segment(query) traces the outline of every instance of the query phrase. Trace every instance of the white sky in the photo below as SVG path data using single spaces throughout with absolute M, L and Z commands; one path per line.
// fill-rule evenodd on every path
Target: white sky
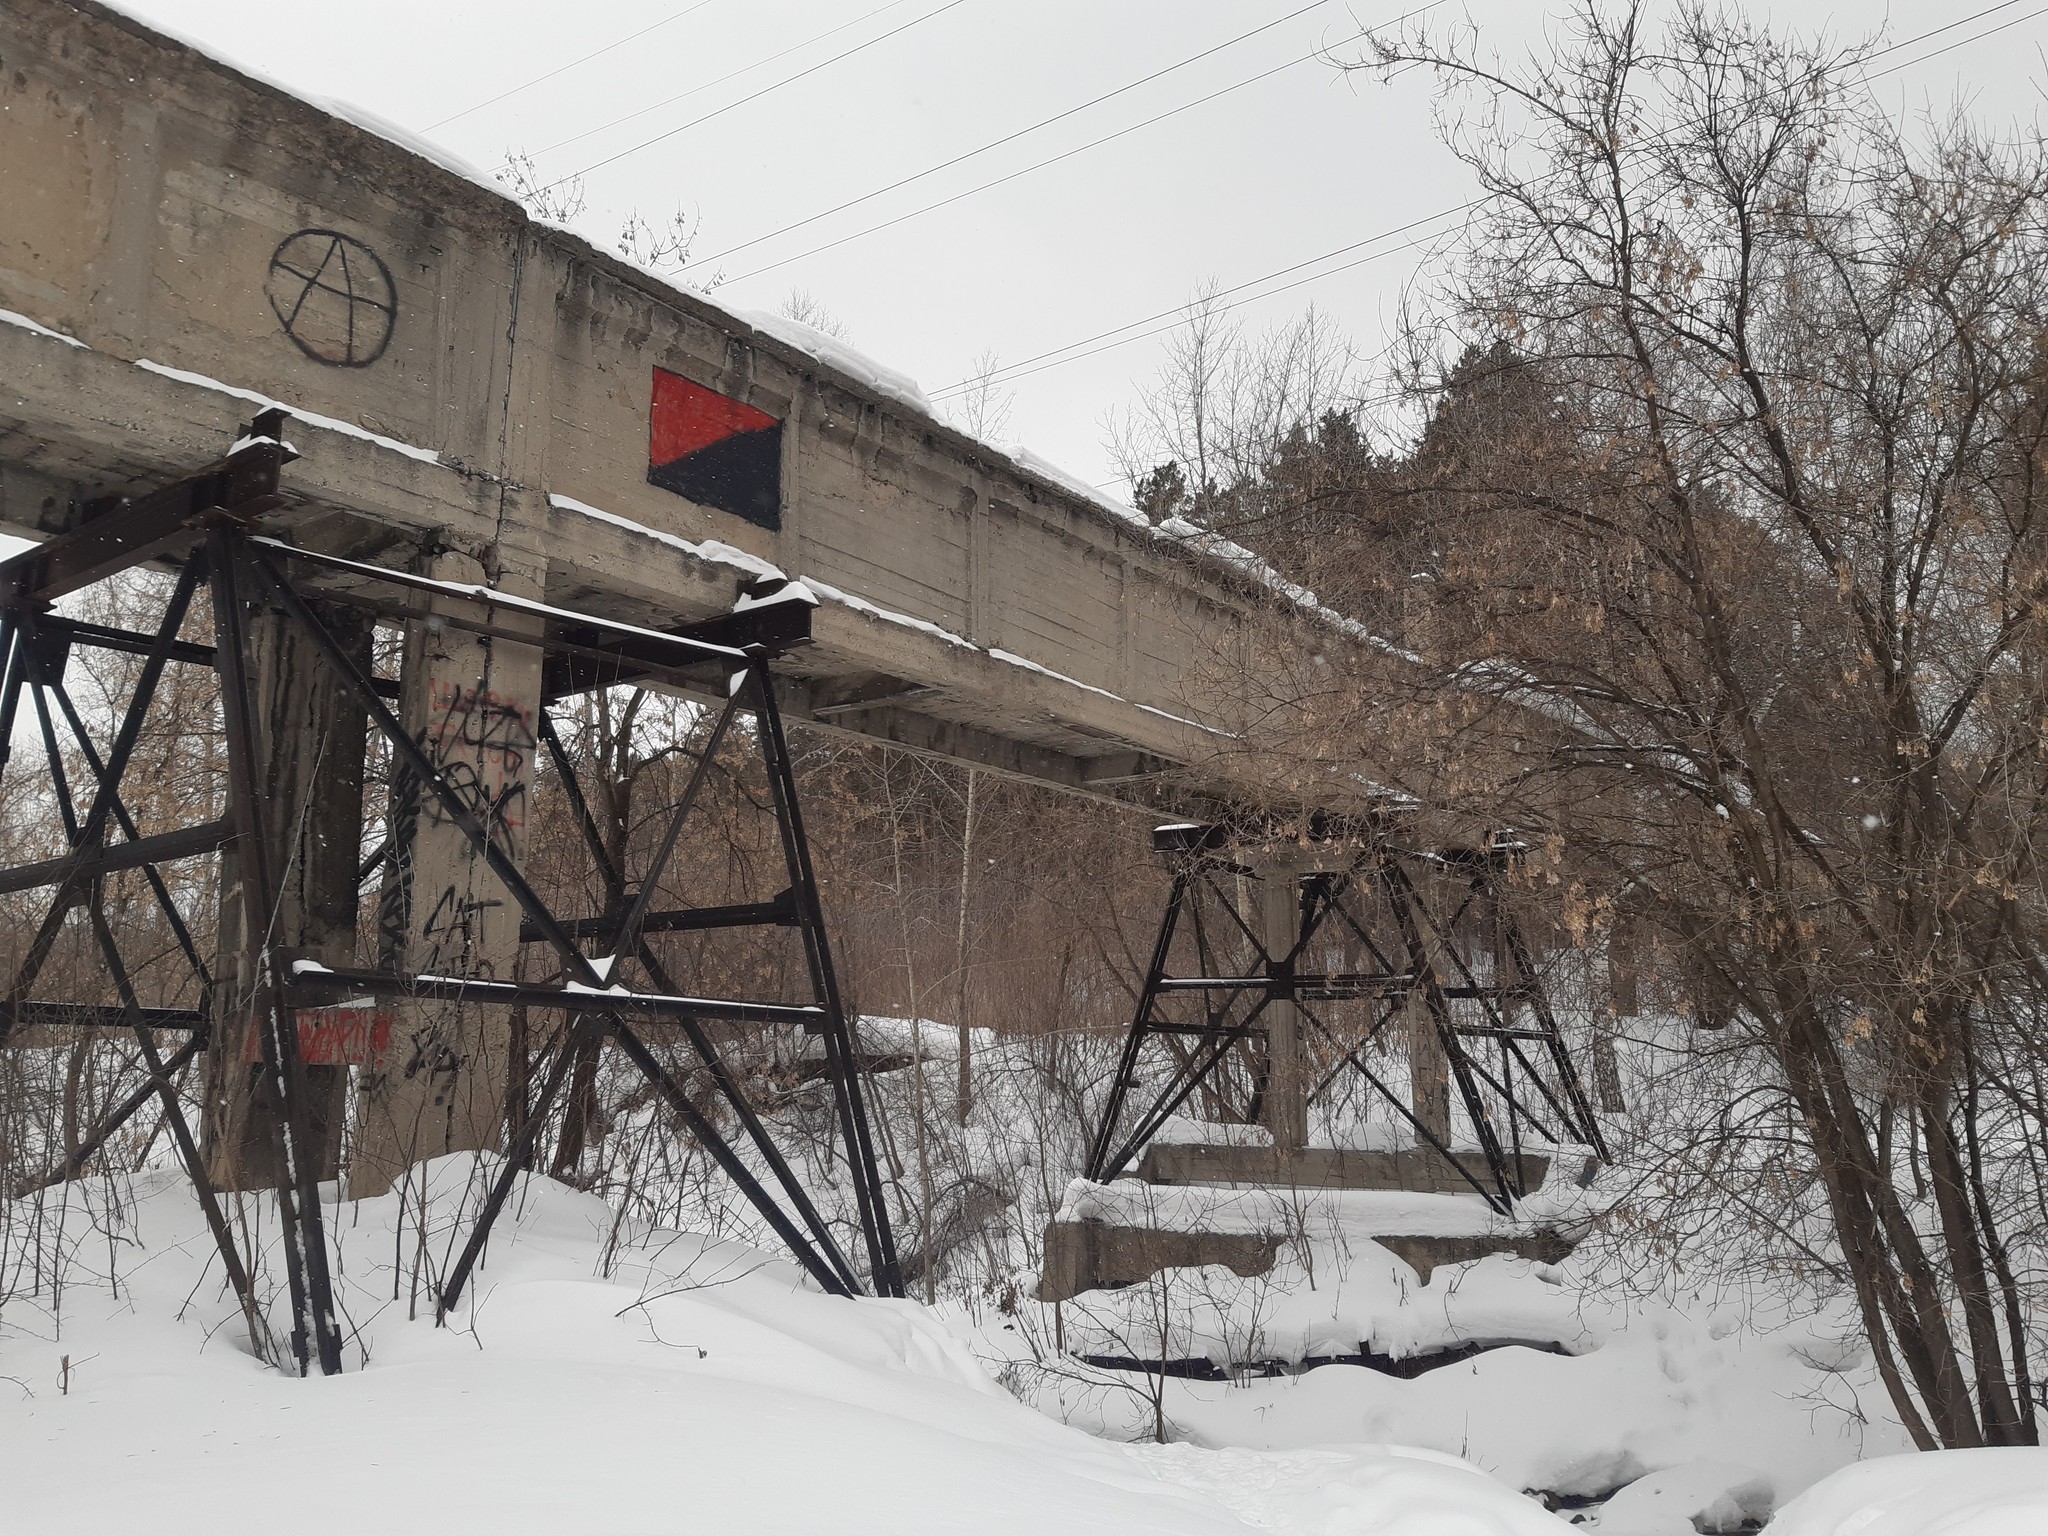
M 1303 0 L 660 0 L 124 0 L 125 7 L 304 91 L 343 98 L 436 139 L 487 168 L 523 149 L 548 179 L 589 169 L 581 228 L 605 245 L 633 211 L 660 223 L 679 207 L 700 219 L 699 260 L 916 173 L 1302 9 Z M 715 261 L 731 278 L 717 296 L 742 307 L 774 308 L 803 288 L 849 328 L 853 343 L 936 391 L 969 375 L 984 350 L 1012 364 L 1181 305 L 1206 280 L 1230 288 L 1462 203 L 1472 194 L 1465 173 L 1436 142 L 1426 77 L 1344 76 L 1308 56 L 1420 1 L 1327 0 L 1246 40 L 962 164 Z M 2048 7 L 2042 0 L 1784 0 L 1757 13 L 1838 36 L 1912 37 L 1990 8 L 1990 14 L 1885 58 L 1880 99 L 1908 114 L 1961 99 L 1994 125 L 2032 124 L 2041 105 Z M 1102 421 L 1158 369 L 1163 338 L 1154 335 L 1018 379 L 1007 434 L 1098 483 L 1112 478 Z M 1395 236 L 1386 255 L 1246 304 L 1237 314 L 1253 331 L 1289 319 L 1313 301 L 1366 351 L 1376 349 L 1417 254 Z M 1529 48 L 1562 9 L 1557 0 L 1448 0 L 1432 19 L 1469 14 L 1488 45 L 1511 55 Z M 1068 159 L 814 255 L 803 253 L 1277 68 L 1279 72 Z M 1355 251 L 1278 280 L 1285 283 L 1358 258 Z M 821 62 L 816 72 L 739 105 L 749 95 Z M 559 68 L 555 77 L 485 106 L 488 99 Z M 573 62 L 649 26 L 654 29 L 583 63 Z

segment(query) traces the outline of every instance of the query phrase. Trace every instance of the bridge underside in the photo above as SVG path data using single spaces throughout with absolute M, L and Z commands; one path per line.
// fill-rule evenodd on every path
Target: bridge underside
M 402 145 L 87 0 L 17 0 L 0 21 L 0 380 L 0 528 L 42 536 L 75 528 L 102 498 L 150 489 L 226 452 L 234 423 L 267 406 L 288 409 L 297 450 L 274 517 L 301 544 L 663 629 L 729 612 L 742 585 L 772 573 L 806 581 L 821 599 L 812 645 L 780 674 L 789 717 L 1086 793 L 1152 802 L 1172 783 L 1228 799 L 1291 659 L 1343 667 L 1373 649 L 1365 636 L 1269 579 L 1244 552 L 1190 543 L 1038 465 L 949 428 L 910 386 L 827 338 L 772 316 L 737 314 L 529 218 L 515 202 L 429 147 Z
M 730 612 L 742 591 L 781 567 L 710 540 L 691 541 L 601 515 L 570 498 L 516 498 L 523 506 L 501 506 L 503 487 L 315 420 L 292 421 L 290 432 L 303 457 L 288 470 L 270 526 L 302 547 L 402 569 L 430 569 L 447 549 L 484 553 L 469 574 L 491 585 L 490 559 L 511 538 L 542 555 L 524 586 L 537 600 L 654 629 L 677 628 Z M 1183 743 L 1190 729 L 1170 721 L 1134 742 L 1114 728 L 1131 705 L 939 633 L 913 616 L 878 610 L 822 581 L 811 643 L 777 661 L 782 709 L 791 720 L 1075 791 L 1145 805 L 1180 802 L 1194 792 L 1184 759 L 1157 749 Z M 14 383 L 0 404 L 0 532 L 37 539 L 72 531 L 124 498 L 143 495 L 228 448 L 253 404 L 212 383 L 173 379 L 18 326 L 0 324 L 0 371 Z

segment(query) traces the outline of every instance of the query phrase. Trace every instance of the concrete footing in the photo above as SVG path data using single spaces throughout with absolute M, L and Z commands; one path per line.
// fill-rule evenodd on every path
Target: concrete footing
M 1048 1223 L 1044 1235 L 1044 1260 L 1036 1296 L 1040 1302 L 1066 1301 L 1091 1290 L 1120 1287 L 1142 1281 L 1166 1269 L 1218 1265 L 1246 1278 L 1269 1273 L 1285 1238 L 1278 1234 L 1177 1231 L 1085 1220 Z M 1553 1230 L 1518 1234 L 1458 1235 L 1373 1235 L 1372 1240 L 1414 1268 L 1422 1284 L 1430 1284 L 1434 1269 L 1500 1254 L 1546 1263 L 1562 1262 L 1576 1246 L 1575 1240 Z
M 1154 1144 L 1147 1151 L 1135 1174 L 1140 1180 L 1153 1185 L 1253 1185 L 1285 1188 L 1400 1191 L 1447 1194 L 1472 1192 L 1473 1185 L 1450 1159 L 1428 1147 L 1374 1152 L 1307 1147 L 1289 1156 L 1274 1148 L 1199 1144 Z M 1541 1186 L 1549 1169 L 1548 1157 L 1523 1154 L 1518 1173 L 1524 1190 Z M 1490 1175 L 1483 1160 L 1474 1155 L 1459 1158 L 1475 1180 L 1490 1188 Z
M 1269 1272 L 1283 1241 L 1278 1235 L 1172 1231 L 1146 1227 L 1112 1226 L 1099 1221 L 1049 1222 L 1044 1235 L 1044 1259 L 1036 1296 L 1040 1302 L 1066 1301 L 1089 1290 L 1127 1285 L 1144 1280 L 1165 1269 L 1219 1264 L 1246 1278 Z
M 1576 1247 L 1576 1240 L 1554 1231 L 1542 1231 L 1520 1236 L 1497 1235 L 1475 1236 L 1419 1236 L 1375 1235 L 1372 1240 L 1415 1268 L 1422 1284 L 1428 1285 L 1435 1267 L 1459 1264 L 1502 1253 L 1543 1263 L 1559 1263 Z
M 1476 1156 L 1453 1159 L 1430 1148 L 1371 1151 L 1307 1148 L 1289 1154 L 1273 1147 L 1170 1143 L 1150 1146 L 1135 1175 L 1150 1186 L 1254 1187 L 1269 1190 L 1390 1191 L 1429 1195 L 1471 1194 L 1474 1186 L 1460 1166 L 1490 1188 L 1489 1170 Z M 1050 1222 L 1045 1231 L 1039 1301 L 1064 1301 L 1091 1290 L 1133 1284 L 1170 1268 L 1219 1265 L 1247 1278 L 1269 1272 L 1285 1239 L 1281 1232 L 1181 1230 L 1087 1219 Z M 1569 1255 L 1575 1242 L 1554 1231 L 1453 1234 L 1371 1234 L 1373 1240 L 1413 1267 L 1426 1285 L 1436 1269 L 1502 1253 L 1551 1264 Z M 1548 1156 L 1522 1155 L 1518 1172 L 1525 1190 L 1540 1187 L 1551 1169 Z

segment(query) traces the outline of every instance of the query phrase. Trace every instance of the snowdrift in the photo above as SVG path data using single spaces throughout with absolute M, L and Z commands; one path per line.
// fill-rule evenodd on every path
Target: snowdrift
M 296 1379 L 255 1359 L 191 1195 L 173 1173 L 63 1186 L 9 1210 L 0 1345 L 0 1435 L 7 1447 L 9 1529 L 42 1533 L 295 1531 L 307 1536 L 396 1529 L 465 1532 L 892 1532 L 1228 1533 L 1250 1529 L 1531 1536 L 1564 1528 L 1538 1506 L 1450 1457 L 1369 1446 L 1286 1455 L 1111 1444 L 1061 1425 L 1015 1401 L 989 1378 L 966 1346 L 916 1303 L 834 1299 L 807 1288 L 795 1268 L 747 1247 L 655 1229 L 628 1230 L 603 1202 L 536 1178 L 500 1225 L 472 1301 L 442 1329 L 432 1325 L 431 1282 L 490 1161 L 461 1155 L 429 1165 L 426 1188 L 330 1208 L 352 1370 L 340 1379 Z M 240 1211 L 261 1252 L 276 1228 L 254 1197 Z M 260 1261 L 274 1282 L 280 1265 L 272 1249 Z

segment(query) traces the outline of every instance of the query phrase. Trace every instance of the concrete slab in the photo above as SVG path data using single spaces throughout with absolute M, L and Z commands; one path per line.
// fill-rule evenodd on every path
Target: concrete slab
M 1381 1235 L 1372 1239 L 1415 1269 L 1422 1284 L 1429 1284 L 1434 1268 L 1464 1263 L 1502 1253 L 1543 1263 L 1558 1263 L 1570 1255 L 1578 1240 L 1554 1231 L 1540 1231 L 1521 1236 L 1493 1235 L 1468 1237 L 1431 1235 L 1419 1236 Z
M 1065 1301 L 1094 1289 L 1133 1284 L 1170 1268 L 1220 1265 L 1247 1279 L 1269 1272 L 1284 1240 L 1277 1234 L 1177 1231 L 1148 1227 L 1112 1226 L 1096 1220 L 1054 1221 L 1045 1228 L 1043 1265 L 1035 1299 L 1044 1302 Z
M 1152 1185 L 1260 1185 L 1286 1188 L 1384 1190 L 1445 1194 L 1469 1193 L 1474 1186 L 1451 1160 L 1429 1148 L 1371 1151 L 1307 1148 L 1289 1156 L 1274 1148 L 1166 1142 L 1149 1147 L 1137 1170 L 1138 1179 Z M 1550 1159 L 1525 1153 L 1518 1162 L 1523 1188 L 1534 1191 L 1547 1177 Z M 1489 1185 L 1490 1176 L 1483 1160 L 1474 1155 L 1459 1158 L 1475 1179 Z

